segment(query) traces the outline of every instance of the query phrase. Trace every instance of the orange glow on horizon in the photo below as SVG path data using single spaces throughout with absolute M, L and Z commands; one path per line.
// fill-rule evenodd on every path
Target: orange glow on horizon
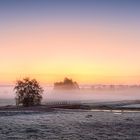
M 32 26 L 21 28 L 20 26 L 15 29 L 11 27 L 0 33 L 0 73 L 1 77 L 0 81 L 1 83 L 10 82 L 14 81 L 19 78 L 27 75 L 38 79 L 42 82 L 47 83 L 52 83 L 58 80 L 62 80 L 63 78 L 67 76 L 76 80 L 80 83 L 139 83 L 140 77 L 134 75 L 139 75 L 140 67 L 138 60 L 140 60 L 140 54 L 139 56 L 140 48 L 140 43 L 138 39 L 139 35 L 139 32 L 132 31 L 128 30 L 127 31 L 121 30 L 123 27 L 113 29 L 108 27 L 104 28 L 100 25 L 84 25 L 84 27 L 79 25 L 69 25 L 65 26 L 61 25 L 44 25 L 42 24 L 38 26 Z

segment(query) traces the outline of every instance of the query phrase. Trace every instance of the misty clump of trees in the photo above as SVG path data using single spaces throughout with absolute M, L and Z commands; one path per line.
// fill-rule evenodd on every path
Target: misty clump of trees
M 73 80 L 66 77 L 65 79 L 64 77 L 64 81 L 54 83 L 54 89 L 65 89 L 63 90 L 68 89 L 79 89 L 79 84 L 78 86 L 77 82 L 73 81 Z
M 38 105 L 40 105 L 41 104 L 43 89 L 39 84 L 36 79 L 34 79 L 24 78 L 23 80 L 19 80 L 17 81 L 15 86 L 14 89 L 16 93 L 16 105 L 21 105 L 25 107 L 33 106 Z

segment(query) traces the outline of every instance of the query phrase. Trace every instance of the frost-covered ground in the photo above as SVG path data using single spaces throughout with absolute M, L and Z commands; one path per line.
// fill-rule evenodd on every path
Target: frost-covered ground
M 126 105 L 122 107 L 126 108 L 140 108 L 140 104 L 132 104 L 130 105 Z
M 98 112 L 74 110 L 58 110 L 60 109 L 56 110 L 57 111 L 35 113 L 31 112 L 20 112 L 22 113 L 12 112 L 8 113 L 0 112 L 0 140 L 18 140 L 22 139 L 27 140 L 95 140 L 132 140 L 139 140 L 140 138 L 140 113 L 129 113 L 115 114 L 111 112 Z

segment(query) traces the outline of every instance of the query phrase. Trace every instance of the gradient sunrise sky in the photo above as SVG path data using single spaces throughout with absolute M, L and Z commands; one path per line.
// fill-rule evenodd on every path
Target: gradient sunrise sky
M 28 76 L 36 78 L 44 83 L 52 83 L 55 81 L 61 80 L 66 76 L 70 77 L 79 82 L 80 83 L 88 83 L 95 84 L 93 83 L 116 84 L 140 84 L 140 0 L 0 0 L 0 83 L 9 83 L 24 76 Z

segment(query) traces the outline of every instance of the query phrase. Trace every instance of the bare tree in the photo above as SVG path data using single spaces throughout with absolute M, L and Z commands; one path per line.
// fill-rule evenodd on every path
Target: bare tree
M 16 92 L 16 104 L 18 105 L 29 106 L 39 105 L 41 104 L 43 89 L 39 84 L 36 79 L 31 79 L 31 80 L 28 78 L 24 78 L 23 80 L 19 80 L 17 81 L 15 86 L 14 89 Z

